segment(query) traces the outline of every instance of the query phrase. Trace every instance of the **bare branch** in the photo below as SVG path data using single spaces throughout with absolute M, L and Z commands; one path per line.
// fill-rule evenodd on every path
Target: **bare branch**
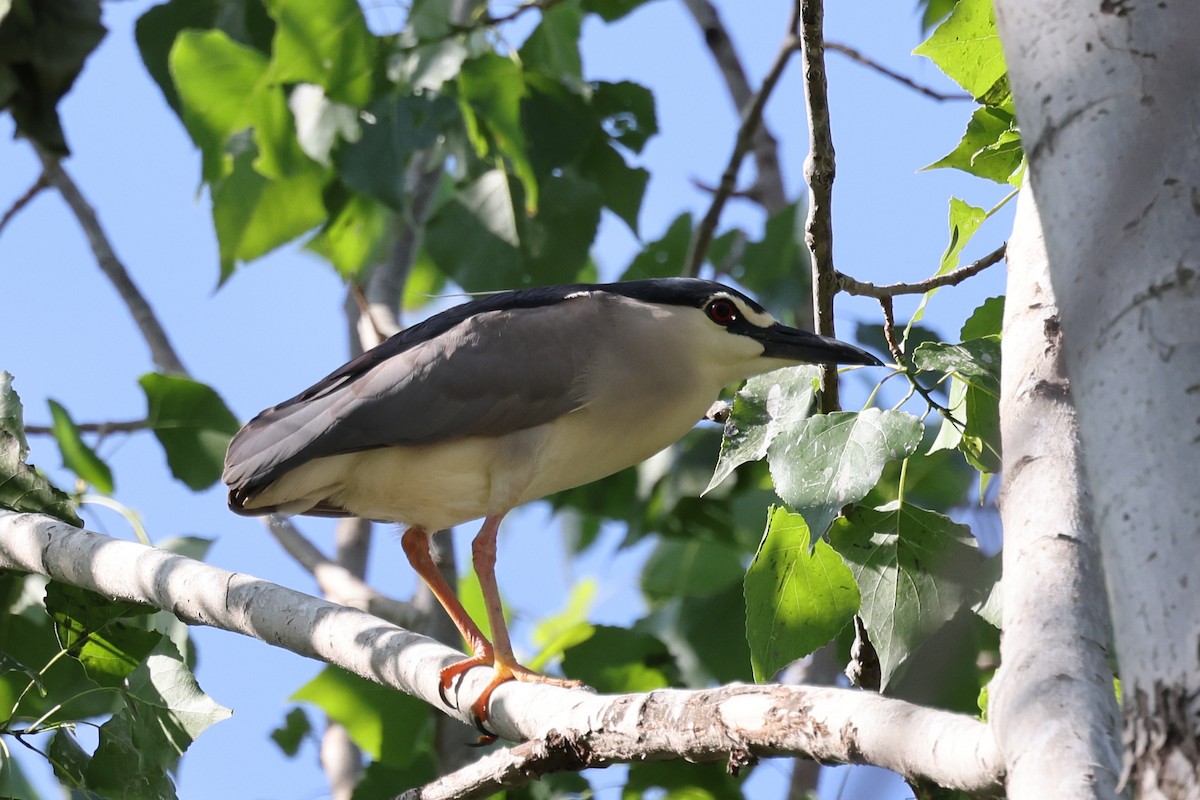
M 910 88 L 932 99 L 940 102 L 951 101 L 969 101 L 975 99 L 966 93 L 947 93 L 941 92 L 919 83 L 912 79 L 881 64 L 854 48 L 842 43 L 827 41 L 825 45 L 827 49 L 837 52 L 860 64 Z
M 804 94 L 808 113 L 810 150 L 805 162 L 804 174 L 809 188 L 808 212 L 805 227 L 805 240 L 812 256 L 814 326 L 817 334 L 834 337 L 833 301 L 838 289 L 833 261 L 832 195 L 835 172 L 835 155 L 830 122 L 824 54 L 822 0 L 798 0 Z M 829 413 L 840 408 L 836 368 L 824 364 L 821 368 L 821 412 Z
M 150 349 L 153 362 L 159 371 L 172 374 L 185 375 L 187 371 L 148 302 L 133 281 L 128 271 L 116 254 L 102 227 L 94 210 L 86 201 L 77 185 L 63 167 L 59 159 L 39 146 L 33 145 L 43 165 L 44 180 L 59 192 L 83 229 L 98 264 L 124 302 Z
M 77 423 L 76 426 L 80 432 L 89 433 L 95 433 L 102 437 L 112 433 L 130 433 L 148 429 L 150 425 L 149 420 L 142 419 L 140 420 L 92 422 Z M 53 435 L 53 427 L 44 425 L 26 425 L 24 429 L 27 435 Z
M 1006 257 L 1006 244 L 1003 244 L 989 254 L 970 264 L 940 275 L 915 283 L 900 283 L 881 285 L 857 280 L 841 272 L 836 273 L 837 288 L 852 295 L 870 297 L 881 299 L 910 294 L 921 294 L 940 287 L 956 285 L 998 263 Z
M 758 92 L 743 113 L 743 118 L 736 137 L 734 147 L 706 213 L 697 228 L 692 240 L 686 264 L 686 274 L 696 276 L 704 262 L 723 208 L 730 196 L 736 189 L 737 176 L 742 162 L 750 149 L 754 133 L 761 123 L 764 107 L 791 57 L 799 48 L 799 41 L 790 33 L 785 39 L 773 63 Z
M 275 515 L 263 517 L 264 524 L 283 549 L 311 574 L 326 597 L 337 604 L 361 610 L 387 620 L 400 627 L 411 627 L 416 615 L 414 608 L 409 604 L 384 595 L 366 583 L 360 575 L 342 565 L 330 560 L 302 535 L 288 519 Z
M 12 219 L 44 189 L 49 185 L 44 172 L 42 172 L 28 190 L 15 200 L 0 218 L 0 233 L 7 226 Z
M 704 39 L 724 79 L 734 106 L 739 112 L 753 101 L 753 93 L 743 66 L 717 10 L 709 0 L 683 0 L 701 29 Z M 760 124 L 752 134 L 752 147 L 756 168 L 756 181 L 749 189 L 737 194 L 759 203 L 768 213 L 773 214 L 783 209 L 788 203 L 778 152 L 778 143 L 765 124 Z
M 548 739 L 556 729 L 585 764 L 600 765 L 637 760 L 737 761 L 768 756 L 801 754 L 823 762 L 874 763 L 909 777 L 975 792 L 994 790 L 1002 778 L 999 753 L 986 725 L 971 717 L 918 707 L 900 700 L 852 690 L 817 687 L 735 685 L 704 691 L 664 690 L 643 694 L 605 696 L 554 686 L 508 683 L 495 690 L 488 723 L 506 740 Z M 490 669 L 471 669 L 450 693 L 456 708 L 446 708 L 438 698 L 439 670 L 461 658 L 461 653 L 375 617 L 239 573 L 234 573 L 168 552 L 84 530 L 44 516 L 0 511 L 0 568 L 37 573 L 117 599 L 135 601 L 170 611 L 183 621 L 232 631 L 338 666 L 364 678 L 410 694 L 466 723 L 470 702 L 491 679 Z M 499 787 L 499 777 L 479 778 L 473 783 Z

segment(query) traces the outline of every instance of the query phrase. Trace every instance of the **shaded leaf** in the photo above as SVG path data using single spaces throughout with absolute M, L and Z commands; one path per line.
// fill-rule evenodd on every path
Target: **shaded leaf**
M 59 728 L 53 735 L 48 753 L 55 777 L 63 786 L 80 793 L 87 792 L 87 772 L 92 758 L 80 745 L 67 729 Z M 96 797 L 84 793 L 83 797 Z
M 147 399 L 147 421 L 165 451 L 172 474 L 192 489 L 198 491 L 208 487 L 220 477 L 229 440 L 239 427 L 238 421 L 217 393 L 207 385 L 179 376 L 149 373 L 138 379 Z
M 844 506 L 862 499 L 877 483 L 886 462 L 911 455 L 921 441 L 923 426 L 919 419 L 905 412 L 870 408 L 860 413 L 842 412 L 815 416 L 802 420 L 770 446 L 768 458 L 777 492 L 782 499 L 803 516 L 809 527 L 814 542 L 822 537 Z
M 946 420 L 932 449 L 956 447 L 964 454 L 970 463 L 982 472 L 995 474 L 1001 467 L 1001 451 L 999 408 L 1001 352 L 999 336 L 986 336 L 957 344 L 925 343 L 914 352 L 914 361 L 920 368 L 939 370 L 953 375 L 948 407 L 954 417 L 965 429 Z
M 651 600 L 673 597 L 700 597 L 715 594 L 741 581 L 744 572 L 739 551 L 727 544 L 695 538 L 663 538 L 656 546 L 643 568 L 641 579 L 642 590 Z
M 294 707 L 286 714 L 283 724 L 273 730 L 270 735 L 272 739 L 288 757 L 295 757 L 304 739 L 313 733 L 312 725 L 307 715 L 301 707 Z
M 428 95 L 413 95 L 393 92 L 381 96 L 371 102 L 363 116 L 360 138 L 356 142 L 344 144 L 335 155 L 340 179 L 350 188 L 381 201 L 396 211 L 404 211 L 408 204 L 409 191 L 405 185 L 410 157 L 416 152 L 434 145 L 447 128 L 459 120 L 459 110 L 448 98 Z
M 813 652 L 833 639 L 852 618 L 860 605 L 859 589 L 850 570 L 839 555 L 822 540 L 812 547 L 808 527 L 801 516 L 780 508 L 771 509 L 762 542 L 745 577 L 747 623 L 746 628 L 755 680 L 759 682 L 769 681 L 786 665 Z
M 526 91 L 522 67 L 512 59 L 489 52 L 463 63 L 458 76 L 458 92 L 469 137 L 479 158 L 484 158 L 494 150 L 507 159 L 524 190 L 526 211 L 531 214 L 539 209 L 538 185 L 529 159 L 521 123 L 521 103 Z
M 990 336 L 998 336 L 1002 333 L 1005 302 L 1005 296 L 987 298 L 971 315 L 964 323 L 960 332 L 960 339 L 964 341 Z
M 88 57 L 99 44 L 107 31 L 101 23 L 100 3 L 95 0 L 10 0 L 0 5 L 0 110 L 9 110 L 20 134 L 36 142 L 58 156 L 68 155 L 68 151 L 58 112 L 58 103 L 69 91 Z
M 651 634 L 627 629 L 607 626 L 596 626 L 591 637 L 564 652 L 563 667 L 565 673 L 604 693 L 644 692 L 672 685 L 672 677 L 675 673 L 673 658 L 665 645 Z
M 1021 168 L 1024 158 L 1014 116 L 1004 109 L 985 106 L 976 108 L 961 140 L 953 151 L 923 169 L 952 168 L 1002 184 L 1010 183 L 1012 178 Z
M 607 22 L 615 22 L 649 0 L 582 0 L 582 6 L 585 11 L 595 13 Z
M 543 9 L 541 21 L 520 48 L 519 53 L 526 70 L 536 70 L 552 77 L 577 80 L 582 80 L 582 65 L 579 49 L 579 40 L 583 14 L 578 4 L 573 2 L 557 4 Z
M 327 259 L 342 277 L 349 280 L 358 277 L 381 257 L 382 247 L 388 236 L 392 213 L 380 203 L 367 196 L 354 193 L 312 238 L 305 244 L 305 248 Z
M 660 240 L 648 243 L 634 258 L 622 274 L 620 280 L 629 280 L 678 276 L 682 273 L 692 233 L 692 215 L 685 212 L 674 219 Z
M 615 213 L 628 226 L 635 236 L 639 234 L 639 213 L 650 175 L 648 171 L 639 167 L 630 167 L 623 158 L 610 144 L 597 139 L 589 150 L 584 155 L 579 165 L 580 174 L 599 187 L 605 206 Z
M 395 766 L 404 766 L 411 762 L 420 742 L 428 735 L 429 708 L 420 700 L 361 678 L 340 668 L 329 666 L 293 694 L 290 699 L 311 703 L 319 707 L 331 718 L 345 726 L 352 740 L 376 761 Z
M 803 216 L 801 204 L 791 203 L 769 217 L 765 224 L 762 240 L 745 242 L 740 260 L 731 275 L 736 281 L 767 301 L 772 308 L 789 311 L 811 305 L 811 271 L 808 265 L 808 251 L 803 245 Z
M 22 417 L 23 409 L 19 397 L 12 387 L 12 375 L 0 370 L 0 506 L 14 511 L 47 514 L 82 528 L 83 523 L 76 513 L 69 497 L 55 486 L 31 465 L 24 462 L 29 450 Z
M 79 430 L 64 407 L 53 399 L 48 399 L 52 420 L 52 432 L 57 442 L 63 458 L 63 466 L 72 471 L 102 494 L 111 494 L 114 489 L 112 472 L 108 466 L 82 438 Z
M 634 629 L 652 634 L 666 645 L 686 685 L 699 688 L 721 683 L 753 680 L 750 653 L 745 633 L 746 607 L 741 584 L 734 584 L 719 593 L 704 597 L 674 598 L 661 605 L 651 614 L 637 623 Z
M 858 583 L 862 600 L 860 612 L 881 661 L 884 690 L 912 651 L 925 639 L 951 619 L 966 602 L 972 601 L 985 562 L 967 528 L 940 514 L 897 502 L 875 509 L 858 507 L 834 523 L 829 543 L 845 558 Z
M 55 630 L 60 646 L 82 664 L 89 677 L 101 686 L 120 687 L 124 681 L 162 640 L 161 634 L 130 625 L 125 618 L 144 616 L 153 612 L 153 608 L 129 602 L 114 601 L 87 590 L 52 581 L 47 587 L 45 600 L 46 610 L 55 622 Z
M 819 367 L 805 365 L 786 368 L 750 378 L 735 395 L 732 411 L 724 427 L 720 455 L 712 477 L 704 493 L 708 492 L 720 484 L 741 464 L 766 458 L 770 444 L 780 435 L 789 432 L 812 413 L 812 404 Z
M 659 131 L 654 96 L 648 88 L 630 81 L 612 82 L 599 81 L 593 84 L 592 104 L 600 118 L 602 127 L 611 138 L 635 153 L 640 153 L 648 140 Z

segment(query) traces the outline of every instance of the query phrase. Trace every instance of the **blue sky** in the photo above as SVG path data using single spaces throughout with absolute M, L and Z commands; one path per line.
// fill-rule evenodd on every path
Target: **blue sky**
M 96 209 L 119 254 L 163 321 L 190 372 L 214 386 L 242 419 L 300 390 L 344 361 L 347 353 L 342 284 L 329 267 L 292 245 L 242 269 L 219 291 L 217 250 L 195 149 L 143 68 L 133 42 L 133 23 L 152 3 L 132 1 L 103 4 L 108 36 L 61 107 L 73 156 L 65 165 Z M 916 172 L 954 147 L 972 109 L 965 103 L 937 104 L 834 53 L 828 54 L 831 109 L 838 161 L 834 217 L 836 262 L 841 271 L 875 282 L 922 279 L 935 271 L 947 238 L 947 201 L 952 194 L 989 208 L 1006 190 L 947 171 Z M 0 278 L 8 301 L 0 322 L 0 368 L 12 372 L 30 424 L 48 422 L 47 397 L 63 402 L 78 422 L 138 418 L 145 410 L 136 377 L 152 369 L 146 347 L 88 250 L 81 232 L 57 195 L 46 191 L 0 234 Z M 653 174 L 641 215 L 641 233 L 652 240 L 684 209 L 702 214 L 708 199 L 691 182 L 715 183 L 732 147 L 736 122 L 727 93 L 694 24 L 680 1 L 657 0 L 612 27 L 590 17 L 583 34 L 585 75 L 591 79 L 635 80 L 656 92 L 661 133 L 647 145 L 643 160 Z M 325 796 L 325 784 L 311 747 L 292 762 L 267 737 L 289 706 L 288 695 L 317 672 L 321 665 L 231 634 L 197 628 L 202 687 L 236 714 L 198 739 L 184 759 L 178 785 L 181 798 L 311 798 Z M 312 580 L 276 547 L 258 522 L 230 515 L 220 488 L 194 494 L 168 476 L 158 444 L 146 434 L 108 440 L 102 450 L 115 470 L 118 499 L 139 513 L 154 540 L 188 533 L 216 539 L 209 561 L 307 591 Z M 518 647 L 531 622 L 561 607 L 573 581 L 593 575 L 601 584 L 595 622 L 625 623 L 640 609 L 636 573 L 643 551 L 613 557 L 610 546 L 573 565 L 566 562 L 548 510 L 536 504 L 509 519 L 501 539 L 499 583 L 517 614 Z M 830 3 L 826 33 L 919 80 L 951 88 L 932 65 L 909 54 L 920 39 L 916 9 L 908 3 Z M 718 2 L 736 45 L 756 83 L 774 59 L 788 17 L 787 2 L 750 3 Z M 806 138 L 798 61 L 790 67 L 767 109 L 767 121 L 780 142 L 788 194 L 799 193 Z M 949 337 L 983 298 L 1003 292 L 1002 266 L 965 286 L 941 292 L 926 319 Z M 38 176 L 38 163 L 27 143 L 11 140 L 11 119 L 0 119 L 0 208 L 7 208 Z M 414 580 L 394 536 L 385 532 L 375 540 L 370 581 L 401 597 L 411 592 Z M 594 254 L 606 278 L 621 272 L 639 246 L 622 222 L 606 216 Z M 838 299 L 839 335 L 852 338 L 856 321 L 879 322 L 874 301 Z M 1008 211 L 987 225 L 965 258 L 979 257 L 1007 237 Z M 90 527 L 121 537 L 132 537 L 122 517 L 94 506 L 85 515 Z M 52 441 L 35 439 L 31 460 L 67 485 Z M 735 200 L 724 219 L 756 227 L 757 213 Z M 301 528 L 328 549 L 330 525 L 303 519 Z M 400 6 L 371 6 L 384 21 L 403 19 Z M 519 556 L 536 551 L 540 569 L 530 571 Z M 779 786 L 783 767 L 763 776 L 764 786 Z M 897 318 L 905 319 L 915 302 L 897 302 Z M 474 531 L 467 525 L 455 538 L 460 549 Z

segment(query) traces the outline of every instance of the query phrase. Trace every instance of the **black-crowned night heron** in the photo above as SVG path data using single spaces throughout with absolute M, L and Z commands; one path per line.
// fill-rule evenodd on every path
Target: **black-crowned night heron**
M 432 590 L 473 650 L 472 656 L 441 671 L 442 691 L 471 666 L 493 666 L 495 678 L 471 708 L 482 723 L 493 688 L 509 679 L 577 685 L 525 669 L 514 660 L 494 575 L 496 535 L 503 516 L 518 505 L 604 477 L 642 461 L 682 437 L 701 419 L 722 388 L 757 374 L 802 362 L 880 365 L 878 358 L 854 346 L 780 324 L 754 300 L 722 284 L 696 279 L 665 279 L 527 289 L 490 295 L 445 311 L 388 339 L 291 399 L 260 413 L 232 439 L 222 479 L 229 485 L 229 506 L 239 514 L 349 515 L 408 524 L 401 543 L 411 565 Z M 493 637 L 489 643 L 435 567 L 429 552 L 429 533 L 480 517 L 485 521 L 473 544 L 473 556 Z

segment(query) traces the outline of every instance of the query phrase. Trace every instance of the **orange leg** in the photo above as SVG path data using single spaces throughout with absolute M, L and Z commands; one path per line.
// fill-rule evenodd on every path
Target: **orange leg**
M 493 666 L 494 676 L 470 708 L 479 728 L 486 719 L 488 702 L 495 688 L 507 681 L 540 682 L 569 687 L 579 687 L 581 682 L 545 676 L 519 665 L 513 654 L 494 572 L 496 556 L 496 539 L 503 514 L 486 517 L 483 527 L 473 542 L 473 561 L 480 585 L 494 642 L 489 642 L 468 614 L 433 562 L 429 550 L 429 535 L 422 527 L 410 527 L 402 537 L 402 546 L 415 571 L 428 585 L 472 649 L 472 655 L 443 669 L 440 674 L 440 689 L 444 700 L 455 678 L 474 666 Z

